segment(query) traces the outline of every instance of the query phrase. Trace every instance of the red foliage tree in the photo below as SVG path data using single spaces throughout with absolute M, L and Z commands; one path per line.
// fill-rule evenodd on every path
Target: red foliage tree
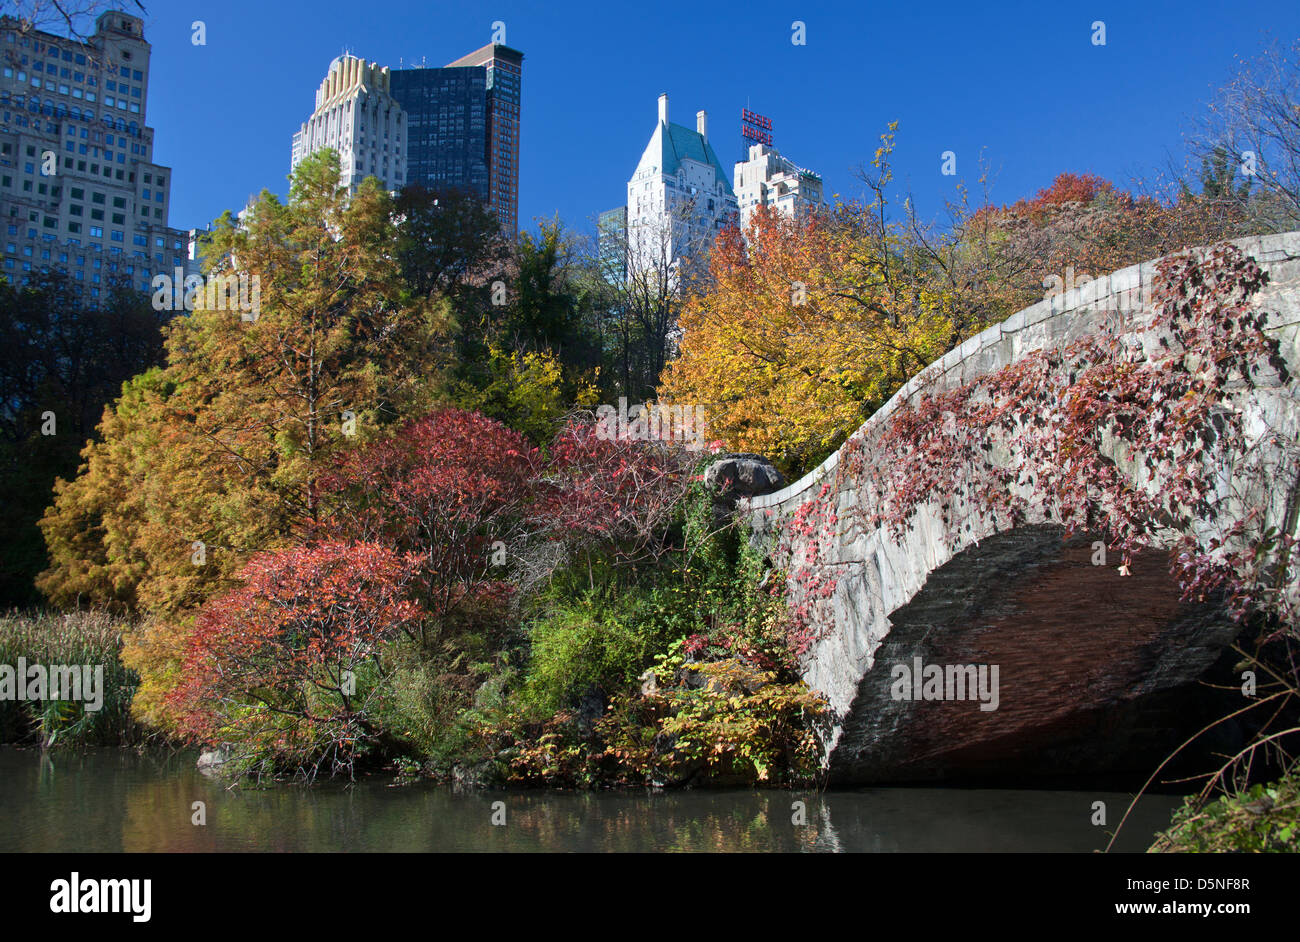
M 565 544 L 570 552 L 586 554 L 589 561 L 593 552 L 619 564 L 655 559 L 668 547 L 662 542 L 667 523 L 689 486 L 694 459 L 683 445 L 662 441 L 644 441 L 601 434 L 599 425 L 582 417 L 573 417 L 553 440 L 538 509 L 552 538 Z
M 358 680 L 358 673 L 377 660 L 381 644 L 419 617 L 419 609 L 404 593 L 414 562 L 372 543 L 329 544 L 257 555 L 242 569 L 243 586 L 209 601 L 200 611 L 188 642 L 181 683 L 167 696 L 168 705 L 180 718 L 180 732 L 194 741 L 231 746 L 244 765 L 259 763 L 275 771 L 288 768 L 312 775 L 327 761 L 333 773 L 351 769 L 355 757 L 381 735 L 370 717 L 369 701 L 376 687 Z
M 1031 200 L 1020 200 L 1005 211 L 1012 214 L 1033 214 L 1046 208 L 1064 205 L 1070 203 L 1089 204 L 1101 193 L 1115 193 L 1115 187 L 1110 182 L 1095 174 L 1078 175 L 1066 172 L 1058 175 L 1051 186 L 1040 190 Z
M 511 591 L 504 577 L 528 537 L 533 486 L 539 464 L 537 452 L 521 434 L 475 412 L 447 408 L 405 425 L 391 436 L 348 454 L 322 483 L 332 506 L 322 530 L 332 539 L 373 540 L 420 559 L 414 579 L 415 594 L 429 617 L 411 630 L 427 641 L 427 630 L 467 600 L 496 601 Z

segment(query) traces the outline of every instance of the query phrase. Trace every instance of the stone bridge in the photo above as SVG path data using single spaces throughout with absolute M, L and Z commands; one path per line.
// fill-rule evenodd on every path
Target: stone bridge
M 825 741 L 831 783 L 1080 779 L 1146 775 L 1186 734 L 1208 703 L 1202 680 L 1211 674 L 1232 685 L 1237 658 L 1227 648 L 1239 630 L 1215 605 L 1184 603 L 1169 567 L 1169 550 L 1156 547 L 1138 554 L 1127 577 L 1094 559 L 1094 534 L 1071 537 L 1046 511 L 1011 529 L 999 529 L 968 503 L 945 519 L 932 504 L 918 507 L 913 527 L 896 540 L 888 530 L 844 524 L 860 498 L 839 462 L 851 444 L 870 462 L 884 428 L 900 407 L 1015 363 L 1030 352 L 1058 348 L 1099 330 L 1115 310 L 1128 312 L 1123 329 L 1149 353 L 1158 341 L 1151 328 L 1154 261 L 1126 268 L 1029 307 L 965 342 L 912 379 L 821 466 L 781 491 L 740 500 L 738 509 L 779 567 L 789 566 L 791 555 L 777 550 L 778 527 L 808 501 L 824 493 L 838 511 L 834 534 L 817 565 L 836 574 L 833 593 L 813 605 L 818 635 L 803 661 L 804 679 L 828 698 L 835 719 Z M 1300 232 L 1236 241 L 1269 272 L 1270 280 L 1254 301 L 1288 368 L 1237 403 L 1254 434 L 1263 435 L 1264 422 L 1293 445 L 1300 437 L 1296 376 L 1300 374 Z M 918 677 L 910 698 L 896 696 L 919 666 L 997 665 L 997 709 L 972 699 L 926 699 Z M 1267 521 L 1296 533 L 1294 507 L 1287 509 L 1294 473 L 1270 494 L 1256 496 Z M 803 585 L 790 580 L 791 603 L 798 606 Z M 1225 494 L 1231 489 L 1234 468 L 1225 469 Z

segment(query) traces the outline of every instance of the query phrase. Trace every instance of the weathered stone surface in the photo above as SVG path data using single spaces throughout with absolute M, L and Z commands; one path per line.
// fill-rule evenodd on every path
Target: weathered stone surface
M 1195 685 L 1237 630 L 1210 607 L 1181 604 L 1164 552 L 1137 556 L 1127 577 L 1120 576 L 1114 566 L 1093 566 L 1091 542 L 1083 536 L 1066 543 L 1058 526 L 1023 527 L 984 541 L 930 573 L 921 592 L 890 616 L 891 629 L 862 677 L 830 765 L 832 782 L 932 781 L 959 778 L 978 780 L 1087 777 L 1101 772 L 1150 771 L 1152 759 L 1175 749 L 1186 721 L 1204 712 L 1205 699 Z M 894 699 L 896 664 L 912 668 L 918 656 L 924 664 L 997 666 L 996 709 L 983 711 L 972 690 L 963 701 Z
M 780 523 L 829 481 L 835 490 L 840 523 L 824 566 L 837 577 L 834 593 L 814 606 L 821 633 L 802 662 L 804 680 L 826 696 L 837 719 L 826 741 L 830 774 L 838 782 L 1088 775 L 1150 767 L 1163 756 L 1170 737 L 1198 719 L 1187 706 L 1206 702 L 1197 682 L 1232 638 L 1232 627 L 1215 612 L 1180 604 L 1163 550 L 1140 556 L 1127 577 L 1110 566 L 1092 566 L 1090 546 L 1067 542 L 1032 490 L 1019 495 L 1035 503 L 1023 527 L 1000 533 L 973 507 L 953 496 L 947 522 L 932 505 L 918 507 L 911 528 L 898 539 L 872 528 L 846 529 L 858 496 L 838 471 L 839 452 L 788 488 L 739 500 L 755 540 L 770 551 Z M 1058 294 L 967 341 L 921 373 L 929 383 L 909 383 L 854 434 L 870 463 L 873 446 L 896 408 L 955 380 L 967 381 L 1117 322 L 1147 352 L 1159 346 L 1149 327 L 1154 260 L 1125 269 L 1071 294 L 1077 308 Z M 1300 232 L 1250 242 L 1271 280 L 1256 300 L 1281 344 L 1278 374 L 1239 402 L 1245 424 L 1267 449 L 1265 429 L 1292 441 L 1300 437 L 1300 408 L 1294 379 L 1300 371 Z M 1003 687 L 999 709 L 985 712 L 969 701 L 895 701 L 888 695 L 891 665 L 921 654 L 926 662 L 999 664 Z M 1257 509 L 1266 525 L 1285 518 L 1286 489 L 1252 490 L 1232 466 L 1222 477 L 1223 520 Z M 1015 462 L 1015 440 L 991 442 L 998 462 Z M 1143 466 L 1113 454 L 1123 468 L 1145 481 Z M 802 604 L 800 584 L 790 582 L 791 603 Z M 1198 532 L 1214 524 L 1196 520 Z

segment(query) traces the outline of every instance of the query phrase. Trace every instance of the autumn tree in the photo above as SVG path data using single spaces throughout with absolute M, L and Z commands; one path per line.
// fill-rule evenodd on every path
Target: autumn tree
M 594 405 L 601 364 L 601 350 L 592 293 L 583 277 L 575 239 L 557 222 L 543 223 L 536 232 L 521 232 L 511 249 L 504 271 L 491 288 L 492 303 L 467 321 L 457 310 L 458 327 L 454 393 L 456 404 L 501 420 L 544 447 L 554 435 L 565 412 L 575 404 Z
M 1003 207 L 986 206 L 973 213 L 965 227 L 962 242 L 987 246 L 1002 256 L 1009 278 L 1001 278 L 989 287 L 1005 300 L 1000 317 L 1004 317 L 1047 296 L 1133 264 L 1250 233 L 1246 196 L 1220 158 L 1205 161 L 1199 176 L 1199 188 L 1180 180 L 1176 185 L 1131 192 L 1095 175 L 1064 173 L 1034 196 Z
M 462 606 L 509 596 L 511 563 L 529 537 L 534 479 L 540 463 L 536 449 L 520 434 L 483 415 L 456 409 L 443 409 L 398 428 L 392 434 L 341 457 L 335 470 L 323 480 L 329 513 L 318 529 L 331 538 L 378 542 L 412 558 L 412 591 L 425 617 L 409 629 L 411 636 L 427 646 L 437 642 L 450 617 Z
M 1130 193 L 1094 175 L 1061 174 L 1049 188 L 1009 206 L 971 208 L 964 186 L 946 205 L 943 224 L 921 221 L 910 198 L 895 212 L 890 164 L 894 129 L 892 124 L 869 166 L 859 173 L 871 199 L 797 220 L 756 212 L 743 239 L 723 234 L 714 248 L 710 283 L 690 299 L 681 318 L 681 355 L 667 370 L 659 392 L 666 400 L 696 403 L 708 412 L 712 430 L 733 448 L 766 453 L 787 471 L 804 471 L 835 449 L 907 380 L 969 336 L 1052 294 L 1134 263 L 1247 233 L 1244 192 L 1226 176 L 1222 161 L 1204 165 L 1199 190 L 1186 186 L 1167 192 Z
M 132 480 L 139 497 L 127 512 L 138 515 L 148 533 L 137 548 L 148 562 L 134 593 L 139 604 L 149 611 L 173 610 L 200 600 L 254 552 L 291 538 L 319 515 L 318 477 L 334 452 L 433 402 L 443 324 L 436 303 L 408 304 L 391 253 L 395 235 L 386 193 L 368 183 L 349 201 L 339 187 L 337 157 L 327 151 L 302 163 L 295 174 L 291 202 L 283 204 L 268 192 L 251 205 L 242 222 L 223 217 L 214 231 L 208 265 L 209 284 L 224 276 L 242 276 L 260 283 L 260 308 L 243 311 L 218 294 L 199 292 L 193 312 L 172 322 L 166 341 L 167 363 L 130 420 L 150 429 L 134 450 L 149 475 Z M 92 474 L 64 484 L 44 526 L 53 548 L 80 514 L 98 482 Z M 78 563 L 57 551 L 42 584 L 55 602 L 70 602 L 67 575 Z M 86 452 L 87 468 L 104 476 L 117 443 L 108 436 Z M 110 426 L 127 420 L 119 413 Z
M 258 554 L 241 570 L 238 587 L 205 603 L 186 643 L 181 681 L 167 694 L 167 707 L 177 718 L 177 731 L 187 739 L 231 749 L 231 760 L 244 771 L 293 771 L 313 778 L 323 766 L 332 774 L 351 773 L 356 760 L 386 741 L 385 733 L 375 717 L 377 700 L 383 696 L 382 645 L 419 618 L 419 608 L 403 594 L 412 566 L 410 560 L 374 543 L 329 544 Z
M 723 233 L 713 250 L 710 289 L 689 299 L 681 318 L 681 355 L 669 367 L 660 391 L 663 401 L 693 404 L 707 413 L 711 433 L 736 450 L 765 453 L 788 471 L 810 466 L 831 451 L 914 373 L 983 324 L 963 315 L 957 296 L 922 253 L 914 251 L 898 232 L 874 232 L 869 217 L 872 210 L 845 206 L 826 216 L 792 219 L 765 210 L 755 214 L 744 242 L 738 234 Z
M 176 670 L 188 612 L 225 587 L 255 552 L 293 546 L 320 520 L 320 479 L 337 454 L 403 418 L 424 413 L 438 398 L 447 337 L 446 307 L 438 298 L 412 299 L 400 279 L 391 198 L 371 179 L 350 198 L 339 185 L 338 156 L 327 150 L 304 161 L 295 171 L 288 204 L 265 192 L 237 221 L 227 216 L 216 225 L 206 266 L 209 285 L 240 278 L 257 288 L 235 304 L 221 292 L 199 291 L 192 312 L 173 321 L 167 331 L 165 367 L 134 382 L 102 421 L 101 441 L 87 446 L 78 478 L 58 484 L 55 502 L 42 522 L 52 562 L 39 585 L 55 604 L 94 602 L 132 607 L 156 616 L 156 624 L 127 641 L 126 659 L 148 666 L 136 704 L 141 715 L 150 719 Z
M 967 237 L 964 201 L 950 206 L 951 224 L 943 228 L 921 223 L 908 200 L 899 216 L 892 207 L 890 158 L 895 125 L 890 126 L 870 164 L 860 175 L 872 198 L 868 203 L 841 203 L 832 209 L 791 218 L 764 207 L 754 214 L 744 235 L 724 231 L 712 251 L 709 281 L 688 298 L 681 320 L 680 356 L 668 368 L 659 393 L 667 401 L 692 403 L 707 412 L 712 433 L 736 450 L 763 452 L 789 473 L 807 469 L 831 452 L 912 375 L 1002 314 L 1005 303 L 995 288 L 1013 279 L 1021 263 L 996 247 Z
M 596 561 L 633 571 L 638 564 L 652 564 L 671 548 L 665 541 L 666 530 L 688 488 L 700 454 L 675 441 L 641 440 L 603 427 L 583 412 L 573 413 L 554 439 L 539 490 L 539 506 L 546 533 L 563 548 L 566 557 L 591 573 Z

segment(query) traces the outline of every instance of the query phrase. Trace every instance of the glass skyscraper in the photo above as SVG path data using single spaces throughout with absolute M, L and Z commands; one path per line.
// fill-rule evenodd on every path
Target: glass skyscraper
M 518 192 L 522 53 L 501 44 L 489 44 L 439 69 L 418 68 L 392 71 L 391 93 L 408 116 L 407 181 L 432 188 L 457 187 L 479 193 L 500 222 L 503 231 L 513 236 L 518 230 Z
M 627 282 L 627 206 L 622 206 L 599 214 L 597 227 L 598 235 L 598 255 L 601 274 L 610 284 L 621 285 Z
M 390 93 L 407 115 L 406 182 L 434 189 L 455 188 L 472 192 L 485 202 L 489 201 L 488 129 L 486 74 L 484 69 L 468 67 L 398 69 L 391 72 Z

